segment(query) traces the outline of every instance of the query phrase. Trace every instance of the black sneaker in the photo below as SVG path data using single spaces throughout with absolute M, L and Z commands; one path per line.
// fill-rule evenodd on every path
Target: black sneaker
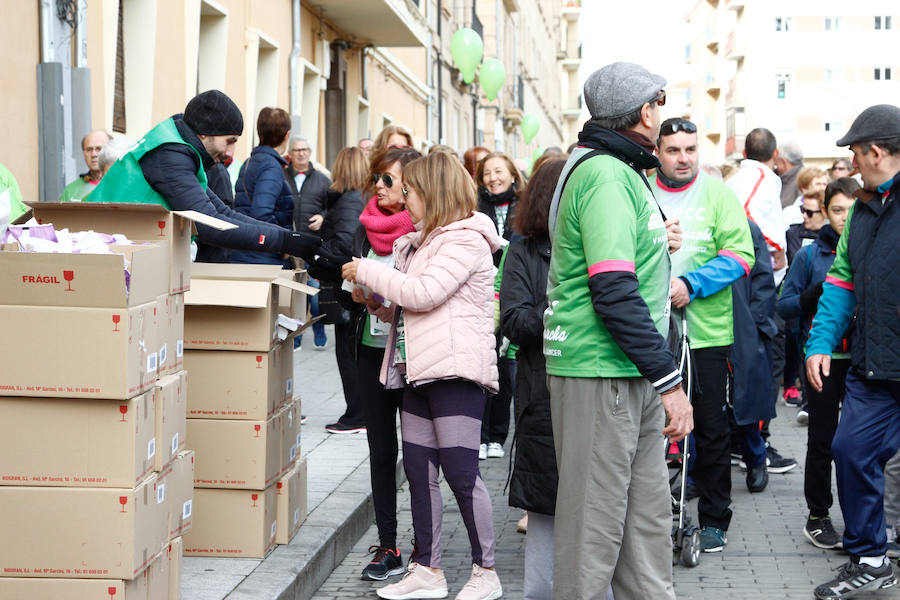
M 701 529 L 699 533 L 701 548 L 704 553 L 710 553 L 721 552 L 727 543 L 727 539 L 726 532 L 718 528 L 706 526 Z
M 766 489 L 768 482 L 768 474 L 765 462 L 759 465 L 751 468 L 747 471 L 746 479 L 746 483 L 749 493 L 760 493 Z
M 797 467 L 797 463 L 794 459 L 782 457 L 773 446 L 767 446 L 766 450 L 767 460 L 767 468 L 769 473 L 785 473 Z
M 382 581 L 391 576 L 402 574 L 406 570 L 403 565 L 399 549 L 394 549 L 378 546 L 371 546 L 368 552 L 374 552 L 374 556 L 372 560 L 364 569 L 361 575 L 361 579 L 365 580 Z
M 366 432 L 366 427 L 362 425 L 355 426 L 351 425 L 347 425 L 340 422 L 329 424 L 325 427 L 326 432 L 334 434 L 353 434 L 362 432 Z
M 885 559 L 881 567 L 873 567 L 860 563 L 858 557 L 852 556 L 850 561 L 840 567 L 836 578 L 816 588 L 814 593 L 816 598 L 820 600 L 838 600 L 851 597 L 863 592 L 893 587 L 896 583 L 891 563 Z
M 809 517 L 803 531 L 804 535 L 814 546 L 824 549 L 836 549 L 842 547 L 842 540 L 835 530 L 830 517 L 815 518 Z

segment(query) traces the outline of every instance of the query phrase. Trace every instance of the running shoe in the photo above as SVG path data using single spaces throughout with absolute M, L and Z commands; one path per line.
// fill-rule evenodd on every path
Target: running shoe
M 830 517 L 815 518 L 809 517 L 803 531 L 805 537 L 816 547 L 824 549 L 837 549 L 842 547 L 842 540 L 834 528 Z
M 834 579 L 816 588 L 814 593 L 816 598 L 820 600 L 839 600 L 852 597 L 863 592 L 893 587 L 896 583 L 891 563 L 886 559 L 880 567 L 873 567 L 860 563 L 858 557 L 852 556 L 850 561 L 837 569 L 838 573 Z

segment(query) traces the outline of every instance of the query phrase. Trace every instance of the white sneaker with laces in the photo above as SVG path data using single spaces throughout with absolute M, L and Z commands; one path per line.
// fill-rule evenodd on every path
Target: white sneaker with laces
M 501 444 L 496 442 L 492 442 L 487 445 L 487 449 L 486 454 L 487 458 L 501 458 L 505 456 L 505 453 Z
M 455 600 L 495 600 L 501 598 L 502 594 L 502 588 L 499 578 L 494 570 L 483 568 L 474 563 L 471 577 L 458 594 Z
M 479 447 L 479 451 L 478 456 L 479 460 L 485 460 L 487 457 L 487 444 L 482 443 Z
M 410 562 L 405 575 L 399 582 L 393 583 L 379 589 L 376 592 L 379 597 L 388 600 L 437 599 L 448 597 L 448 588 L 442 570 L 429 568 L 414 562 Z

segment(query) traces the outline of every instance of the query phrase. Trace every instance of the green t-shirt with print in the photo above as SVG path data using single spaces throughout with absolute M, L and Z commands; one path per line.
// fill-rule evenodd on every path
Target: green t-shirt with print
M 634 272 L 638 280 L 638 290 L 647 305 L 657 330 L 664 336 L 668 333 L 670 264 L 666 231 L 662 215 L 651 192 L 638 173 L 621 161 L 608 155 L 601 155 L 586 160 L 572 172 L 558 205 L 549 273 L 548 296 L 549 305 L 544 316 L 544 352 L 548 374 L 575 377 L 641 377 L 640 373 L 614 340 L 593 307 L 588 281 L 591 276 L 599 272 L 622 271 Z
M 79 202 L 83 200 L 92 192 L 99 182 L 91 182 L 86 180 L 81 176 L 67 185 L 64 189 L 59 199 L 59 202 Z

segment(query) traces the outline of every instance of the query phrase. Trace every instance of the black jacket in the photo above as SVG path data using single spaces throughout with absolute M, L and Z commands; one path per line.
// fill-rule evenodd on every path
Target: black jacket
M 884 197 L 879 196 L 865 202 L 859 200 L 854 204 L 853 213 L 847 226 L 847 256 L 853 272 L 853 287 L 856 303 L 856 320 L 852 335 L 851 362 L 858 374 L 870 380 L 900 379 L 900 266 L 900 255 L 897 250 L 900 244 L 900 172 L 894 176 L 889 193 Z
M 143 175 L 150 186 L 166 199 L 173 211 L 192 210 L 238 225 L 238 228 L 222 231 L 197 223 L 198 242 L 233 249 L 273 252 L 283 252 L 290 232 L 277 226 L 261 222 L 239 213 L 225 205 L 210 187 L 204 191 L 196 175 L 201 165 L 207 172 L 216 165 L 195 132 L 177 115 L 174 121 L 180 135 L 193 149 L 179 143 L 163 144 L 144 155 L 139 162 Z
M 362 227 L 358 219 L 364 206 L 360 191 L 349 190 L 343 193 L 327 191 L 327 208 L 321 230 L 323 244 L 333 255 L 344 258 L 344 262 L 348 262 L 352 256 L 365 256 L 365 254 L 353 254 L 354 234 Z M 326 315 L 324 322 L 332 324 L 345 324 L 350 317 L 342 303 L 338 299 L 338 295 L 342 293 L 341 288 L 343 281 L 338 273 L 332 273 L 330 281 L 323 281 L 319 296 L 319 312 Z
M 772 266 L 766 242 L 759 228 L 753 221 L 748 219 L 755 252 L 755 263 L 748 277 L 739 279 L 732 284 L 734 341 L 730 357 L 734 381 L 733 390 L 733 409 L 736 422 L 740 425 L 744 425 L 770 419 L 775 417 L 775 393 L 772 376 L 772 341 L 778 330 L 774 320 L 776 298 Z
M 538 239 L 522 238 L 514 241 L 509 247 L 505 261 L 500 293 L 501 319 L 501 333 L 519 347 L 517 355 L 515 448 L 515 462 L 510 483 L 509 502 L 511 506 L 550 515 L 555 513 L 556 496 L 558 480 L 550 410 L 550 396 L 546 381 L 546 365 L 542 350 L 543 313 L 547 306 L 546 290 L 551 248 L 549 238 Z
M 293 223 L 295 231 L 309 233 L 320 234 L 309 229 L 309 218 L 319 213 L 324 216 L 326 200 L 326 195 L 331 184 L 331 180 L 324 174 L 318 171 L 311 164 L 301 188 L 297 189 L 295 177 L 298 173 L 289 165 L 283 172 L 294 197 Z
M 802 223 L 791 225 L 786 232 L 786 239 L 787 251 L 786 249 L 787 260 L 789 265 L 793 263 L 793 259 L 796 254 L 803 246 L 803 239 L 815 240 L 819 231 L 807 230 Z
M 221 163 L 215 163 L 213 167 L 207 170 L 208 187 L 227 207 L 233 207 L 234 201 L 231 180 L 227 168 Z M 225 248 L 203 243 L 198 238 L 196 262 L 215 263 L 229 263 L 229 251 Z

